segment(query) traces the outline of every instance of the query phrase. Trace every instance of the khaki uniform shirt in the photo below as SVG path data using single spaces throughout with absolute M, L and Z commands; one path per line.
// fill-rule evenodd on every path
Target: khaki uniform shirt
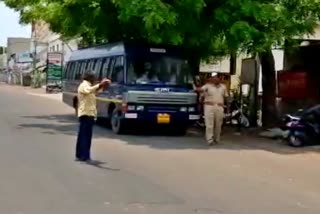
M 87 81 L 84 81 L 79 85 L 78 90 L 78 117 L 84 116 L 88 116 L 97 117 L 96 97 L 96 94 L 99 88 L 99 84 L 92 86 L 92 84 L 91 83 Z
M 223 105 L 224 103 L 224 101 L 228 94 L 225 85 L 221 84 L 217 86 L 216 86 L 212 84 L 205 84 L 201 89 L 203 90 L 204 100 L 205 103 L 209 103 L 215 105 Z

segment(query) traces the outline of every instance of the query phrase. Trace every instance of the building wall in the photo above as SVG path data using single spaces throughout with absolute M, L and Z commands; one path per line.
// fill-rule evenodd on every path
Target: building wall
M 66 41 L 62 41 L 61 37 L 60 35 L 55 33 L 50 30 L 49 25 L 44 22 L 40 21 L 33 25 L 32 31 L 33 37 L 38 42 L 37 45 L 37 54 L 40 62 L 36 65 L 39 66 L 46 64 L 47 54 L 47 52 L 59 52 L 63 53 L 64 57 L 64 62 L 68 61 L 72 52 L 73 51 L 78 49 L 78 44 L 77 39 Z M 33 48 L 32 48 L 34 51 L 34 44 L 32 44 Z
M 240 82 L 241 73 L 242 67 L 242 60 L 250 57 L 249 55 L 245 54 L 239 54 L 236 60 L 236 70 L 234 75 L 231 75 L 230 85 L 230 89 L 238 89 Z M 202 65 L 200 69 L 200 71 L 205 72 L 210 72 L 210 69 L 215 71 L 217 72 L 226 73 L 230 73 L 230 60 L 229 58 L 225 58 L 215 65 Z M 274 56 L 275 62 L 275 67 L 276 71 L 278 71 L 283 70 L 284 64 L 284 51 L 281 49 L 275 49 L 272 51 Z M 259 76 L 259 92 L 262 92 L 262 80 L 261 69 L 260 67 Z
M 226 73 L 230 73 L 230 59 L 231 58 L 227 57 L 223 59 L 215 63 L 216 64 L 205 63 L 200 66 L 200 72 L 213 72 Z M 234 75 L 231 75 L 230 86 L 231 89 L 237 89 L 239 85 L 239 83 L 241 72 L 241 65 L 242 59 L 247 58 L 248 56 L 244 54 L 239 54 L 236 60 L 236 71 Z
M 0 70 L 3 69 L 5 69 L 7 66 L 7 55 L 5 54 L 1 54 L 0 57 Z
M 307 40 L 311 39 L 309 40 L 320 40 L 320 25 L 318 25 L 314 30 L 313 35 L 306 35 L 301 38 L 298 39 L 303 39 Z
M 69 59 L 73 51 L 78 49 L 78 40 L 76 39 L 65 41 L 63 41 L 60 37 L 60 35 L 55 34 L 51 34 L 49 38 L 49 42 L 48 51 L 51 52 L 59 52 L 63 53 L 64 57 L 64 62 L 67 62 Z
M 33 40 L 35 40 L 41 42 L 49 42 L 46 40 L 49 33 L 50 35 L 49 25 L 42 21 L 38 21 L 32 25 L 32 36 Z
M 30 49 L 30 45 L 31 39 L 29 38 L 8 38 L 7 43 L 7 54 L 8 60 L 12 54 L 14 54 L 29 51 Z

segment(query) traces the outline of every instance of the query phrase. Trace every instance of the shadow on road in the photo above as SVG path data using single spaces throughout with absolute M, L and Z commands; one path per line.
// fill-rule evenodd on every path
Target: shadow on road
M 131 145 L 146 146 L 157 149 L 170 150 L 194 149 L 199 150 L 217 149 L 226 150 L 262 150 L 274 153 L 290 155 L 291 154 L 298 154 L 312 152 L 320 152 L 319 148 L 312 147 L 298 148 L 297 149 L 287 146 L 284 142 L 271 140 L 249 136 L 237 136 L 233 133 L 225 132 L 223 138 L 223 143 L 212 147 L 208 147 L 203 139 L 202 134 L 196 131 L 189 132 L 187 136 L 183 137 L 167 136 L 163 133 L 156 131 L 147 132 L 143 130 L 136 132 L 132 135 L 116 135 L 106 128 L 101 126 L 96 126 L 94 132 L 94 138 L 117 140 Z M 59 115 L 46 115 L 22 116 L 29 122 L 18 125 L 18 129 L 39 129 L 44 134 L 53 135 L 62 134 L 76 136 L 78 124 L 74 116 L 70 114 L 63 114 Z
M 98 160 L 93 160 L 90 162 L 83 163 L 86 164 L 89 166 L 92 166 L 98 168 L 98 169 L 102 169 L 110 171 L 120 171 L 120 169 L 103 166 L 107 163 L 105 162 L 100 161 Z

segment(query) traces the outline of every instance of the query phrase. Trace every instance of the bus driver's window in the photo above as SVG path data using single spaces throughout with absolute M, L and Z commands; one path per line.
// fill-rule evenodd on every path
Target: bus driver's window
M 143 75 L 138 78 L 137 82 L 141 83 L 158 82 L 159 80 L 157 76 L 157 74 L 153 67 L 152 63 L 148 62 L 144 63 L 144 70 Z
M 112 79 L 116 80 L 114 81 L 121 84 L 125 83 L 124 82 L 124 67 L 120 65 L 118 67 L 117 65 L 114 69 L 113 76 L 112 74 Z
M 128 67 L 128 75 L 127 80 L 129 84 L 135 84 L 137 79 L 137 76 L 135 72 L 134 66 L 131 62 Z

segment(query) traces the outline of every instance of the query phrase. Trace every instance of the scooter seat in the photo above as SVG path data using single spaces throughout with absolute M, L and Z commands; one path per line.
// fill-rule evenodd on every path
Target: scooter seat
M 300 118 L 295 116 L 289 115 L 286 116 L 291 120 L 300 120 Z

